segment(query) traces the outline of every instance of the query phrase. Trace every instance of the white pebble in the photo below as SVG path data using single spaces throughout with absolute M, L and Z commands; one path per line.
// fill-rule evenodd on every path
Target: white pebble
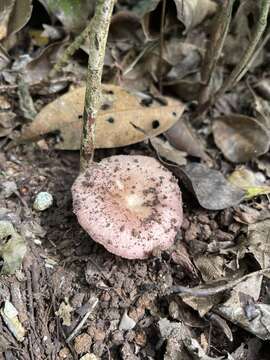
M 51 194 L 47 192 L 40 192 L 36 197 L 33 206 L 33 208 L 38 211 L 43 211 L 47 209 L 51 206 L 53 202 L 53 198 Z

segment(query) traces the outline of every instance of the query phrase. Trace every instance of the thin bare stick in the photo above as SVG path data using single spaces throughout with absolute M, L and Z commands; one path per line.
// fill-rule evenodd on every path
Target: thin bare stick
M 197 297 L 206 297 L 214 295 L 231 289 L 240 283 L 247 280 L 248 279 L 253 276 L 258 276 L 263 275 L 270 272 L 270 268 L 266 268 L 261 270 L 250 273 L 240 278 L 234 279 L 230 281 L 222 280 L 221 278 L 220 282 L 225 281 L 225 283 L 221 285 L 213 286 L 215 285 L 209 285 L 205 284 L 204 286 L 198 286 L 193 288 L 189 288 L 184 286 L 172 286 L 172 287 L 168 289 L 167 293 L 170 294 L 182 294 L 182 295 L 186 294 Z
M 256 27 L 255 28 L 249 45 L 240 61 L 236 66 L 228 78 L 222 86 L 218 91 L 215 96 L 215 100 L 221 96 L 229 89 L 233 87 L 236 83 L 240 81 L 243 76 L 245 75 L 249 68 L 250 64 L 253 59 L 253 56 L 257 46 L 264 32 L 266 27 L 270 4 L 270 0 L 260 0 L 260 10 L 259 17 L 256 23 Z
M 76 50 L 78 50 L 85 40 L 89 35 L 92 28 L 92 21 L 90 21 L 88 25 L 86 27 L 75 39 L 65 50 L 63 54 L 59 60 L 56 63 L 52 69 L 49 74 L 49 78 L 53 78 L 59 72 L 60 72 L 63 67 L 68 63 L 70 58 L 72 57 Z
M 80 160 L 81 170 L 84 170 L 88 163 L 93 160 L 95 144 L 95 122 L 100 105 L 101 95 L 101 83 L 104 60 L 107 38 L 114 4 L 115 0 L 98 0 L 96 6 L 95 14 L 92 20 L 92 30 L 90 33 L 90 42 L 88 66 L 85 100 L 83 119 L 83 125 Z
M 166 4 L 166 0 L 162 0 L 162 9 L 160 27 L 160 34 L 159 53 L 159 90 L 161 94 L 163 90 L 162 77 L 162 73 L 163 57 L 164 39 L 164 30 L 165 16 Z
M 89 302 L 89 309 L 83 317 L 82 319 L 69 336 L 66 340 L 67 344 L 68 343 L 73 339 L 83 326 L 93 311 L 97 305 L 99 300 L 95 297 L 93 297 Z
M 199 96 L 199 104 L 205 103 L 208 99 L 209 93 L 209 88 L 213 73 L 216 67 L 217 62 L 220 57 L 224 44 L 228 31 L 231 20 L 233 4 L 234 4 L 235 0 L 225 0 L 220 6 L 215 18 L 209 41 L 207 47 L 201 72 L 201 78 L 203 85 L 202 89 Z
M 193 121 L 197 120 L 198 121 L 205 112 L 207 112 L 212 105 L 228 90 L 235 86 L 238 81 L 245 75 L 252 62 L 254 61 L 255 57 L 262 48 L 262 46 L 257 46 L 263 34 L 267 24 L 267 19 L 269 11 L 270 4 L 270 0 L 261 0 L 260 13 L 249 45 L 240 61 L 236 66 L 228 78 L 217 92 L 211 96 L 211 98 L 206 102 L 201 104 L 196 111 L 193 116 Z M 262 42 L 265 43 L 265 41 Z

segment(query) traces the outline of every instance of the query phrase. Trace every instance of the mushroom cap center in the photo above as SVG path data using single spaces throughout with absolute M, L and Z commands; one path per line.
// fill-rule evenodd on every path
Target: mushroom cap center
M 142 220 L 149 217 L 153 212 L 152 207 L 158 203 L 158 196 L 154 188 L 142 189 L 139 179 L 127 179 L 127 181 L 118 179 L 112 184 L 111 188 L 107 193 L 107 199 L 110 200 L 109 197 L 114 202 L 121 208 L 137 218 Z M 145 182 L 144 185 L 145 188 Z

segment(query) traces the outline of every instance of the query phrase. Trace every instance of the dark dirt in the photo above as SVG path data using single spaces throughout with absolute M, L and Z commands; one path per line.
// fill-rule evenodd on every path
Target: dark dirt
M 34 238 L 42 241 L 36 245 L 33 239 L 28 239 L 29 251 L 23 266 L 24 272 L 23 279 L 8 276 L 1 286 L 0 300 L 4 299 L 9 291 L 13 304 L 24 311 L 19 311 L 19 317 L 28 332 L 22 347 L 12 338 L 2 323 L 0 325 L 5 338 L 12 344 L 19 359 L 76 359 L 88 352 L 92 352 L 103 359 L 162 359 L 165 349 L 157 324 L 162 317 L 183 321 L 197 337 L 211 338 L 210 354 L 224 354 L 233 350 L 244 340 L 252 336 L 233 326 L 234 342 L 230 344 L 222 331 L 206 317 L 202 319 L 176 295 L 166 296 L 164 291 L 172 285 L 178 284 L 192 286 L 198 284 L 201 280 L 196 267 L 192 264 L 190 254 L 194 257 L 205 252 L 207 244 L 214 240 L 220 243 L 227 241 L 234 241 L 242 227 L 233 219 L 233 210 L 210 212 L 201 209 L 184 188 L 185 220 L 174 247 L 169 251 L 158 253 L 147 261 L 131 261 L 114 256 L 89 238 L 79 226 L 72 211 L 71 186 L 78 172 L 79 157 L 78 153 L 43 151 L 30 144 L 14 149 L 2 157 L 1 168 L 17 183 L 21 199 L 16 196 L 1 201 L 1 207 L 5 207 L 13 214 L 18 213 L 18 228 L 23 222 L 40 224 L 45 233 L 35 233 Z M 31 210 L 34 197 L 41 190 L 48 191 L 53 194 L 54 200 L 53 206 L 41 214 Z M 64 339 L 71 333 L 89 309 L 89 301 L 94 297 L 98 297 L 98 304 L 81 329 L 70 343 L 66 344 Z M 67 327 L 54 315 L 63 301 L 71 305 L 71 324 Z M 119 323 L 125 312 L 137 325 L 131 330 L 119 330 Z M 138 153 L 151 151 L 144 145 L 138 146 Z M 136 153 L 136 146 L 123 150 L 127 152 Z M 20 295 L 18 300 L 14 286 Z

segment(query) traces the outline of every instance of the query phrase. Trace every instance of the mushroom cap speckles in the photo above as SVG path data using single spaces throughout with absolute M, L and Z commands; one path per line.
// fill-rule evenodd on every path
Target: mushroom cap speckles
M 101 244 L 110 252 L 128 259 L 140 259 L 147 258 L 157 248 L 163 250 L 167 249 L 173 244 L 176 234 L 182 223 L 182 204 L 181 193 L 175 177 L 163 166 L 153 158 L 145 156 L 120 155 L 106 158 L 99 163 L 92 163 L 76 180 L 72 187 L 73 202 L 74 210 L 80 224 L 95 241 Z

